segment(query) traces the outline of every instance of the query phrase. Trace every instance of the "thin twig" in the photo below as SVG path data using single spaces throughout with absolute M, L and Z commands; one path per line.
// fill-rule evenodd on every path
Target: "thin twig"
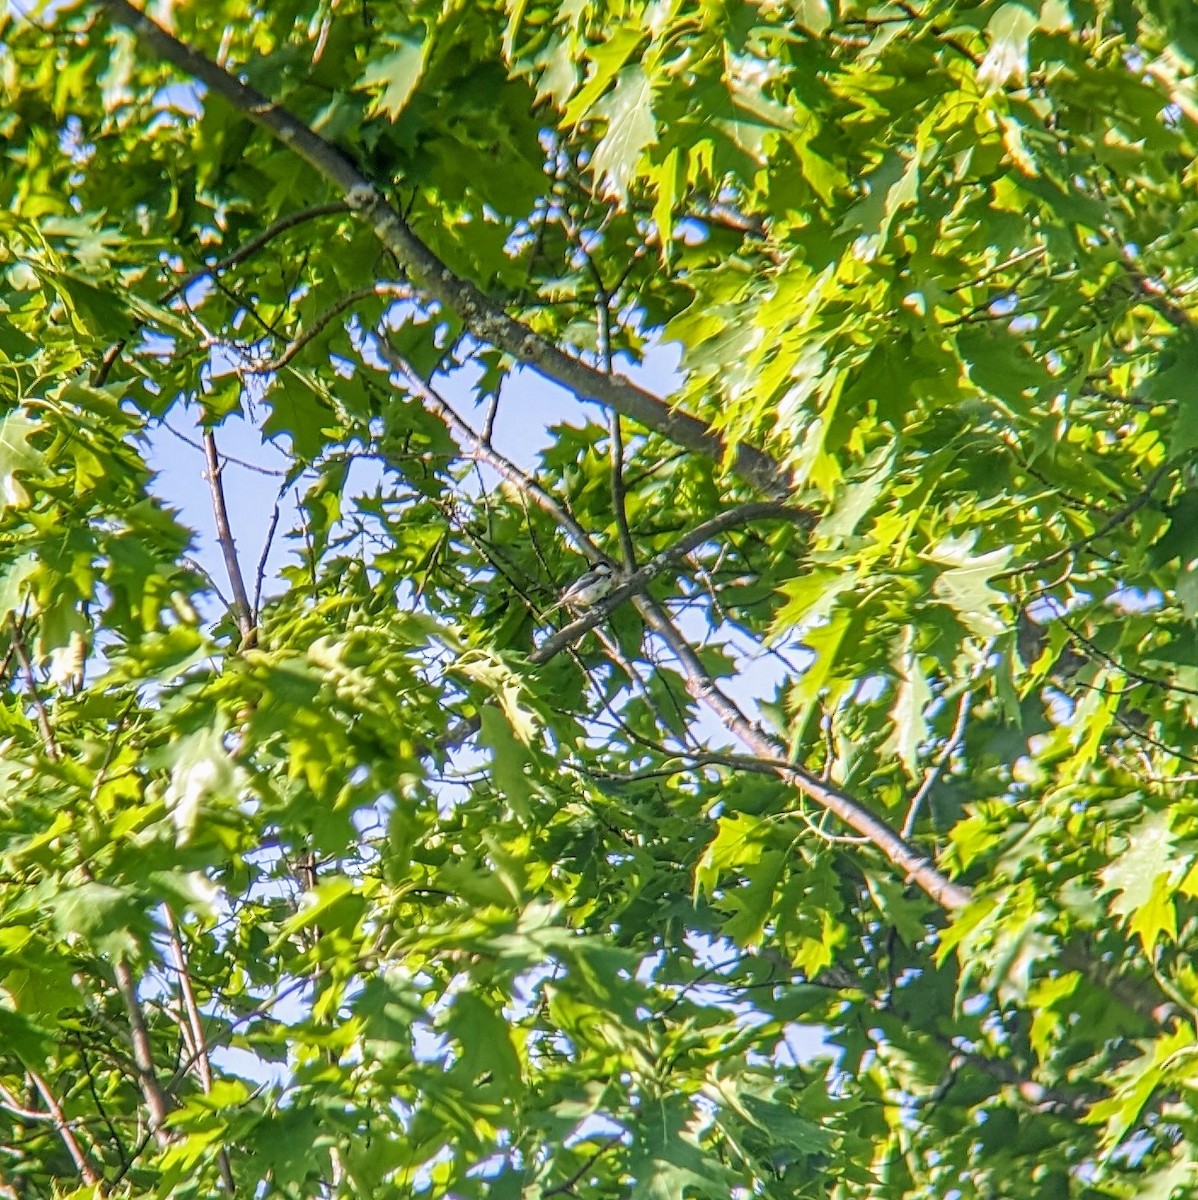
M 201 1014 L 197 1003 L 189 969 L 178 928 L 171 910 L 168 906 L 165 912 L 171 950 L 179 976 L 181 996 L 190 1036 L 195 1052 L 195 1067 L 205 1094 L 212 1092 L 213 1078 L 209 1056 L 205 1048 L 206 1039 Z M 224 1190 L 231 1196 L 236 1192 L 227 1150 L 222 1146 L 218 1151 L 218 1165 Z
M 523 472 L 484 441 L 481 435 L 468 425 L 433 387 L 425 381 L 406 359 L 396 351 L 386 339 L 375 336 L 374 343 L 376 350 L 392 372 L 400 376 L 406 388 L 420 401 L 439 415 L 459 441 L 471 447 L 470 452 L 518 489 L 526 490 L 528 481 Z M 604 556 L 592 545 L 588 534 L 557 500 L 538 487 L 532 494 L 538 505 L 564 529 L 590 562 L 604 561 Z
M 108 1132 L 109 1138 L 123 1166 L 129 1163 L 129 1155 L 123 1139 L 100 1095 L 97 1087 L 91 1060 L 82 1034 L 77 1033 L 73 1039 L 73 1043 L 82 1062 L 89 1092 L 96 1109 Z
M 636 569 L 636 553 L 627 518 L 625 486 L 623 477 L 624 449 L 620 413 L 613 409 L 608 409 L 610 456 L 610 485 L 614 518 L 618 532 L 625 571 L 630 573 Z M 588 268 L 596 284 L 595 300 L 597 344 L 599 367 L 609 377 L 613 372 L 611 313 L 612 294 L 604 285 L 602 275 L 592 256 L 579 244 Z
M 261 598 L 268 558 L 280 518 L 282 495 L 287 486 L 286 480 L 275 497 L 272 515 L 256 570 L 253 606 L 253 615 L 255 626 L 259 622 L 261 613 Z
M 225 258 L 212 265 L 192 272 L 159 295 L 159 303 L 166 303 L 205 277 L 210 277 L 215 281 L 220 274 L 250 257 L 280 233 L 305 221 L 328 214 L 349 211 L 349 205 L 344 201 L 333 201 L 306 209 L 280 218 Z M 110 345 L 90 380 L 93 387 L 103 386 L 131 338 L 124 338 Z M 139 322 L 134 331 L 144 328 L 145 322 Z
M 1142 492 L 1114 513 L 1091 533 L 1033 563 L 1006 569 L 990 577 L 994 580 L 1002 580 L 1040 570 L 1064 558 L 1074 554 L 1112 531 L 1127 520 L 1148 503 L 1156 486 L 1173 464 L 1167 459 L 1150 476 Z
M 912 797 L 900 833 L 904 839 L 911 839 L 922 805 L 938 781 L 963 738 L 966 725 L 971 710 L 973 695 L 971 681 L 962 693 L 955 722 L 952 731 L 934 765 L 927 773 L 919 788 Z
M 636 569 L 637 561 L 635 546 L 631 533 L 627 515 L 626 494 L 623 471 L 624 446 L 621 426 L 622 418 L 612 409 L 609 414 L 610 466 L 611 489 L 613 510 L 618 532 L 625 569 L 629 574 Z
M 244 373 L 257 375 L 274 373 L 290 363 L 303 348 L 316 337 L 337 317 L 363 300 L 373 297 L 391 296 L 395 298 L 410 298 L 413 294 L 410 285 L 379 282 L 356 290 L 345 295 L 317 316 L 308 328 L 298 333 L 276 357 L 264 361 L 254 362 L 241 368 Z
M 612 1135 L 590 1155 L 572 1175 L 562 1183 L 542 1193 L 545 1199 L 571 1192 L 575 1186 L 594 1165 L 600 1157 L 614 1146 L 621 1143 L 622 1135 Z
M 317 568 L 314 543 L 298 488 L 293 492 L 300 521 L 301 531 L 307 556 L 311 589 L 315 592 L 318 584 L 317 573 Z
M 28 1070 L 27 1074 L 44 1101 L 59 1135 L 85 1184 L 94 1187 L 101 1183 L 101 1176 L 91 1165 L 65 1116 L 63 1109 L 44 1078 L 33 1070 Z
M 193 271 L 176 283 L 160 297 L 160 302 L 165 303 L 204 278 L 222 274 L 250 257 L 280 234 L 297 225 L 322 216 L 351 211 L 345 201 L 338 200 L 313 206 L 281 217 L 224 258 L 212 264 Z
M 0 1085 L 0 1108 L 25 1120 L 44 1122 L 53 1122 L 54 1118 L 52 1112 L 34 1109 L 22 1104 L 19 1098 L 1 1082 Z
M 205 429 L 203 436 L 207 465 L 206 477 L 209 483 L 218 543 L 221 549 L 233 595 L 233 610 L 236 623 L 241 636 L 241 649 L 253 646 L 255 632 L 254 611 L 248 596 L 230 524 L 221 475 L 222 466 L 212 429 Z
M 761 501 L 744 504 L 720 514 L 697 526 L 648 560 L 627 578 L 604 599 L 547 639 L 530 656 L 530 661 L 538 665 L 548 660 L 607 617 L 612 610 L 642 591 L 651 580 L 699 546 L 738 526 L 761 520 L 787 520 L 804 527 L 810 527 L 810 514 L 805 510 L 774 501 Z M 537 501 L 536 489 L 529 493 Z
M 115 980 L 125 1006 L 129 1028 L 129 1036 L 140 1087 L 150 1115 L 150 1126 L 159 1145 L 168 1146 L 172 1139 L 165 1127 L 165 1120 L 172 1106 L 168 1095 L 157 1077 L 150 1039 L 132 973 L 127 962 L 121 958 L 114 965 Z
M 1198 688 L 1193 688 L 1154 676 L 1144 674 L 1126 666 L 1095 643 L 1067 619 L 1063 612 L 1055 613 L 1053 619 L 1058 620 L 1073 641 L 1082 646 L 1087 654 L 1122 674 L 1133 684 L 1146 686 L 1183 695 L 1198 696 Z
M 498 414 L 499 400 L 499 392 L 497 388 L 495 392 L 490 398 L 480 439 L 482 445 L 489 448 L 492 444 L 495 422 Z
M 15 652 L 26 679 L 27 690 L 34 708 L 40 733 L 47 753 L 51 759 L 58 760 L 61 756 L 44 701 L 41 697 L 33 667 L 26 650 L 21 627 L 14 614 L 10 614 L 10 624 Z
M 278 478 L 286 476 L 288 472 L 281 468 L 270 468 L 224 452 L 221 456 L 223 463 L 231 463 L 237 466 L 262 475 Z M 176 438 L 197 451 L 204 452 L 204 447 L 201 441 L 193 439 L 170 424 L 164 417 L 160 423 Z

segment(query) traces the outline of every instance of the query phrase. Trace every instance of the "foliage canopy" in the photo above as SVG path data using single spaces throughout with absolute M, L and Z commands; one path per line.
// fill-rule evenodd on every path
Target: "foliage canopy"
M 217 0 L 136 8 L 103 0 L 0 21 L 0 618 L 0 1195 L 563 1197 L 1158 1197 L 1195 1187 L 1198 977 L 1189 955 L 1198 916 L 1198 733 L 1198 317 L 1197 10 L 1186 0 L 476 0 Z M 285 457 L 270 533 L 290 550 L 276 578 L 246 545 L 221 446 L 245 420 Z M 224 559 L 200 562 L 149 455 L 189 424 Z M 555 424 L 530 469 L 497 450 L 537 374 L 591 405 L 589 421 Z M 588 560 L 618 565 L 626 584 L 579 620 L 539 617 Z M 668 396 L 632 380 L 659 367 L 677 350 Z M 813 1025 L 824 1050 L 796 1052 L 796 1030 Z

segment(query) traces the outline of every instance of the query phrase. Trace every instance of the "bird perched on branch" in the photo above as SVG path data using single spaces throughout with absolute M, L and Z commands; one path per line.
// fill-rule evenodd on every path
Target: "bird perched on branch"
M 563 607 L 575 610 L 583 610 L 592 606 L 607 596 L 618 586 L 619 580 L 612 566 L 604 562 L 600 562 L 580 576 L 563 592 L 559 600 L 542 614 L 544 618 Z

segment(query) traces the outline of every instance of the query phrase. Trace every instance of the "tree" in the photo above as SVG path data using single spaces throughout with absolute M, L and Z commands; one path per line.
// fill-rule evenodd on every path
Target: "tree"
M 1198 330 L 1194 302 L 1197 13 L 1183 0 L 798 0 L 161 3 L 146 17 L 124 0 L 96 0 L 34 18 L 1 16 L 1 398 L 0 1193 L 8 1196 L 851 1197 L 1167 1197 L 1194 1187 L 1198 980 L 1188 954 L 1198 918 L 1196 814 Z M 225 446 L 238 416 L 287 456 L 268 535 L 291 548 L 277 579 L 245 541 L 248 513 L 229 502 Z M 154 445 L 191 421 L 223 559 L 203 562 L 147 462 Z M 533 469 L 496 448 L 535 375 L 590 403 L 601 420 L 555 426 Z M 613 563 L 622 585 L 591 610 L 541 618 L 586 563 Z M 632 367 L 682 354 L 668 395 L 633 382 Z M 823 1052 L 793 1052 L 802 1025 L 823 1031 Z

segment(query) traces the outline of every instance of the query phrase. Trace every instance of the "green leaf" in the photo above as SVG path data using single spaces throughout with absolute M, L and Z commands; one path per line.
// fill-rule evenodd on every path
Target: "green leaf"
M 40 471 L 44 455 L 30 442 L 43 428 L 39 422 L 26 416 L 17 409 L 0 419 L 0 512 L 10 507 L 27 508 L 32 501 L 30 493 L 20 478 L 21 473 L 31 474 Z
M 938 574 L 932 590 L 940 601 L 953 609 L 967 629 L 981 637 L 992 637 L 1004 631 L 1007 625 L 997 611 L 1004 597 L 989 585 L 988 580 L 1004 568 L 1013 555 L 1010 547 L 981 554 L 972 553 L 976 537 L 946 538 L 922 556 L 945 569 Z
M 894 719 L 894 731 L 890 745 L 897 754 L 912 779 L 920 778 L 920 748 L 927 738 L 929 728 L 925 713 L 932 696 L 932 691 L 921 668 L 919 656 L 912 647 L 915 632 L 908 626 L 904 631 L 901 646 L 896 657 L 895 665 L 899 679 L 891 714 Z
M 695 896 L 704 893 L 711 894 L 713 887 L 723 873 L 733 867 L 752 865 L 760 862 L 768 826 L 758 818 L 747 814 L 734 814 L 718 819 L 716 836 L 706 847 L 695 873 Z
M 236 773 L 219 731 L 209 729 L 198 732 L 180 742 L 172 751 L 171 778 L 163 798 L 175 828 L 177 844 L 182 846 L 192 838 L 203 810 L 218 802 L 233 798 L 235 791 Z
M 1001 88 L 1011 80 L 1024 81 L 1028 72 L 1028 44 L 1030 36 L 1037 26 L 1037 13 L 1021 3 L 1005 3 L 999 7 L 986 26 L 990 45 L 977 73 L 978 82 L 989 88 Z
M 1155 399 L 1177 401 L 1177 414 L 1169 444 L 1169 456 L 1178 456 L 1198 446 L 1198 387 L 1194 384 L 1198 376 L 1198 337 L 1188 331 L 1183 331 L 1172 339 L 1157 371 L 1149 383 L 1148 392 Z
M 373 100 L 372 109 L 397 120 L 405 110 L 425 70 L 431 42 L 429 38 L 410 36 L 399 40 L 398 48 L 371 63 L 355 85 L 358 90 L 383 89 Z
M 500 1087 L 506 1090 L 518 1085 L 522 1075 L 520 1059 L 513 1044 L 513 1032 L 507 1021 L 476 995 L 465 992 L 456 997 L 445 1027 L 459 1043 L 462 1052 L 456 1067 L 472 1082 L 486 1073 L 491 1073 Z
M 593 48 L 589 55 L 591 70 L 585 85 L 571 100 L 563 112 L 563 122 L 568 125 L 574 125 L 588 115 L 596 102 L 607 90 L 613 80 L 644 40 L 644 30 L 635 24 L 621 25 L 601 44 Z
M 1146 952 L 1151 954 L 1161 936 L 1175 942 L 1177 929 L 1172 880 L 1179 867 L 1171 826 L 1171 815 L 1166 811 L 1148 813 L 1128 834 L 1126 848 L 1100 874 L 1105 890 L 1117 893 L 1108 904 L 1111 913 L 1126 922 L 1129 928 L 1140 937 Z
M 633 65 L 622 70 L 610 95 L 596 106 L 596 115 L 607 117 L 607 129 L 596 148 L 591 160 L 591 168 L 603 191 L 622 200 L 626 199 L 632 179 L 644 151 L 657 141 L 657 126 L 652 107 L 652 86 L 641 66 Z
M 107 955 L 119 958 L 136 950 L 138 932 L 145 932 L 149 924 L 127 890 L 98 882 L 85 882 L 57 894 L 49 900 L 56 929 L 65 937 L 78 937 L 85 944 Z
M 527 819 L 532 814 L 529 802 L 530 781 L 526 771 L 531 762 L 529 754 L 514 732 L 498 706 L 488 704 L 482 707 L 480 714 L 482 742 L 492 751 L 492 768 L 496 782 L 516 813 Z
M 303 929 L 319 927 L 323 933 L 338 931 L 347 934 L 353 930 L 363 910 L 363 897 L 356 887 L 354 881 L 342 876 L 321 879 L 316 886 L 305 894 L 298 912 L 284 923 L 280 931 L 280 940 L 288 938 Z

